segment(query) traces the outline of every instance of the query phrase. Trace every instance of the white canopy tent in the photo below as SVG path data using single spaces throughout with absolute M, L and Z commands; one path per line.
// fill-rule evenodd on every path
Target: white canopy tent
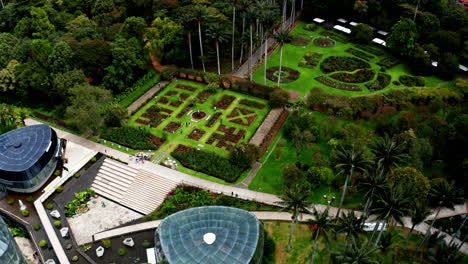
M 351 32 L 352 31 L 348 28 L 346 28 L 344 27 L 339 25 L 335 25 L 334 28 L 335 29 L 339 31 L 341 31 L 345 33 L 350 34 Z
M 324 22 L 326 21 L 320 18 L 314 18 L 313 21 L 319 24 L 323 23 Z
M 338 19 L 338 21 L 342 23 L 347 23 L 347 20 L 346 20 L 342 18 Z

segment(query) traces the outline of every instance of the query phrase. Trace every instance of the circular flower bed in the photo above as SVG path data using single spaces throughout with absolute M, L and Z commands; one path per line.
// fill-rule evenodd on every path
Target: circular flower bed
M 300 34 L 295 36 L 294 37 L 291 41 L 291 45 L 298 46 L 307 46 L 311 40 L 310 40 L 308 36 Z
M 330 73 L 338 71 L 346 71 L 351 72 L 360 69 L 364 69 L 371 68 L 370 64 L 360 59 L 352 57 L 340 56 L 330 56 L 325 59 L 320 65 L 322 72 L 326 73 Z
M 294 81 L 298 79 L 300 74 L 300 72 L 296 70 L 286 67 L 282 67 L 281 70 L 281 77 L 280 82 L 282 83 L 286 83 Z M 267 69 L 266 74 L 267 79 L 271 81 L 276 82 L 278 81 L 279 73 L 279 67 L 271 67 Z
M 329 38 L 315 38 L 313 42 L 316 46 L 325 48 L 330 47 L 332 47 L 336 45 L 336 42 Z
M 196 111 L 191 114 L 191 119 L 194 121 L 199 121 L 205 118 L 208 115 L 205 112 L 201 111 Z

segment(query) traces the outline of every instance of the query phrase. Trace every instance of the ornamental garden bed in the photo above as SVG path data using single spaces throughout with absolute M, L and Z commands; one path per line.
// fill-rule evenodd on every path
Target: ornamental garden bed
M 282 112 L 276 121 L 274 125 L 263 139 L 261 144 L 260 145 L 259 157 L 261 157 L 266 151 L 274 138 L 287 118 L 289 114 L 289 111 L 283 110 Z
M 359 87 L 360 86 L 341 83 L 336 82 L 327 78 L 323 76 L 318 76 L 320 77 L 316 77 L 315 80 L 321 83 L 330 87 L 342 90 L 351 91 L 361 91 L 361 88 Z
M 370 53 L 377 56 L 381 56 L 384 55 L 384 52 L 381 50 L 372 46 L 368 45 L 359 44 L 355 46 L 357 47 L 357 48 Z
M 208 121 L 206 124 L 207 127 L 211 128 L 221 116 L 223 114 L 220 112 L 216 112 Z
M 323 31 L 319 33 L 321 36 L 330 37 L 334 39 L 335 40 L 339 41 L 343 43 L 348 43 L 349 41 L 350 40 L 346 37 L 342 35 L 340 35 L 334 32 L 328 31 Z
M 368 61 L 374 58 L 374 56 L 368 54 L 361 51 L 354 49 L 350 48 L 345 51 L 355 56 Z
M 281 70 L 281 76 L 280 83 L 286 83 L 294 81 L 298 79 L 299 79 L 300 73 L 299 71 L 292 69 L 288 67 L 282 67 Z M 279 67 L 277 66 L 275 67 L 271 67 L 266 70 L 266 75 L 267 79 L 274 82 L 278 82 L 279 72 Z
M 391 80 L 391 76 L 387 74 L 383 73 L 379 73 L 377 79 L 373 81 L 366 84 L 366 86 L 370 91 L 374 91 L 381 90 L 388 86 L 390 84 Z
M 425 85 L 425 83 L 424 79 L 420 77 L 416 77 L 407 75 L 403 75 L 399 77 L 399 79 L 400 83 L 406 86 L 413 87 L 420 87 Z
M 170 122 L 163 130 L 167 132 L 175 134 L 174 133 L 181 127 L 181 123 L 175 122 Z
M 153 145 L 157 147 L 157 149 L 163 145 L 166 141 L 166 140 L 160 137 L 153 135 L 152 134 L 149 138 L 149 140 Z
M 190 133 L 187 137 L 192 140 L 199 141 L 206 133 L 206 131 L 198 129 L 195 129 L 190 132 Z
M 314 68 L 318 65 L 323 55 L 319 53 L 313 52 L 307 52 L 304 56 L 299 63 L 299 66 L 305 67 Z
M 192 109 L 193 105 L 194 104 L 190 104 L 186 106 L 182 109 L 182 111 L 175 117 L 178 119 L 180 119 L 185 115 Z
M 197 95 L 197 97 L 198 103 L 202 104 L 206 102 L 208 98 L 212 95 L 212 93 L 206 90 L 205 90 L 201 92 Z
M 224 95 L 221 99 L 221 100 L 216 103 L 215 106 L 217 108 L 225 110 L 228 108 L 235 99 L 235 97 L 233 96 L 228 95 Z
M 247 115 L 255 113 L 255 112 L 244 108 L 236 107 L 235 107 L 227 117 L 229 118 L 241 116 L 239 115 Z
M 320 68 L 321 68 L 322 72 L 326 73 L 330 73 L 338 71 L 354 71 L 360 69 L 371 68 L 370 64 L 360 59 L 354 58 L 355 57 L 335 56 L 330 56 L 325 59 L 321 64 Z
M 307 46 L 310 42 L 311 41 L 309 37 L 306 35 L 297 35 L 293 37 L 290 44 L 296 46 Z
M 389 69 L 401 63 L 400 62 L 397 58 L 396 58 L 392 56 L 385 56 L 385 57 L 378 61 L 377 64 L 377 65 L 385 67 L 387 69 Z
M 250 107 L 258 109 L 263 109 L 267 106 L 264 104 L 262 104 L 255 101 L 246 99 L 242 99 L 239 103 L 239 104 Z
M 101 137 L 112 142 L 137 150 L 158 149 L 158 147 L 152 143 L 150 139 L 151 135 L 152 135 L 148 129 L 144 129 L 135 127 L 115 127 L 117 128 L 112 128 L 105 131 L 101 133 Z
M 312 32 L 317 30 L 317 25 L 313 24 L 306 24 L 303 28 L 303 29 L 308 31 L 312 31 Z
M 329 38 L 319 37 L 321 38 L 315 38 L 313 42 L 316 46 L 324 48 L 333 47 L 336 45 L 336 42 L 333 40 Z
M 373 79 L 375 75 L 375 74 L 374 70 L 370 69 L 361 69 L 353 73 L 341 72 L 332 74 L 330 77 L 334 79 L 342 82 L 351 83 L 362 83 L 367 82 Z
M 178 84 L 174 87 L 176 88 L 184 90 L 191 92 L 195 92 L 197 89 L 198 88 L 191 86 L 182 84 Z

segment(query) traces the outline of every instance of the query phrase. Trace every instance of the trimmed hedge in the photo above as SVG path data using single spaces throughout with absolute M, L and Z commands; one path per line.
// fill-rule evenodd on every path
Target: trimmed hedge
M 217 177 L 231 183 L 236 181 L 243 171 L 243 169 L 232 164 L 230 159 L 211 152 L 207 152 L 202 150 L 191 149 L 184 152 L 173 152 L 172 156 L 180 162 L 185 167 Z
M 399 80 L 403 85 L 411 87 L 418 87 L 423 86 L 425 85 L 425 81 L 423 78 L 419 77 L 415 77 L 407 75 L 403 75 L 399 77 Z
M 156 84 L 160 81 L 160 76 L 153 69 L 146 74 L 134 83 L 133 87 L 128 87 L 125 91 L 119 94 L 114 96 L 113 101 L 119 103 L 122 107 L 127 107 L 150 89 Z
M 150 138 L 151 134 L 148 130 L 143 128 L 129 127 L 118 127 L 114 128 L 111 128 L 100 134 L 102 138 L 133 149 L 146 149 L 144 150 L 153 149 L 158 149 L 155 145 L 150 142 Z

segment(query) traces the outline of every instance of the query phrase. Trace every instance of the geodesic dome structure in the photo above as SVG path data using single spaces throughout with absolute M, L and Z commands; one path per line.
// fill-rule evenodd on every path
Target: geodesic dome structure
M 178 212 L 165 218 L 161 223 L 156 234 L 156 244 L 160 243 L 162 250 L 164 256 L 170 264 L 194 264 L 198 263 L 209 264 L 255 264 L 260 263 L 263 255 L 263 245 L 264 233 L 261 222 L 251 213 L 247 211 L 235 208 L 220 206 L 206 206 L 193 208 Z

